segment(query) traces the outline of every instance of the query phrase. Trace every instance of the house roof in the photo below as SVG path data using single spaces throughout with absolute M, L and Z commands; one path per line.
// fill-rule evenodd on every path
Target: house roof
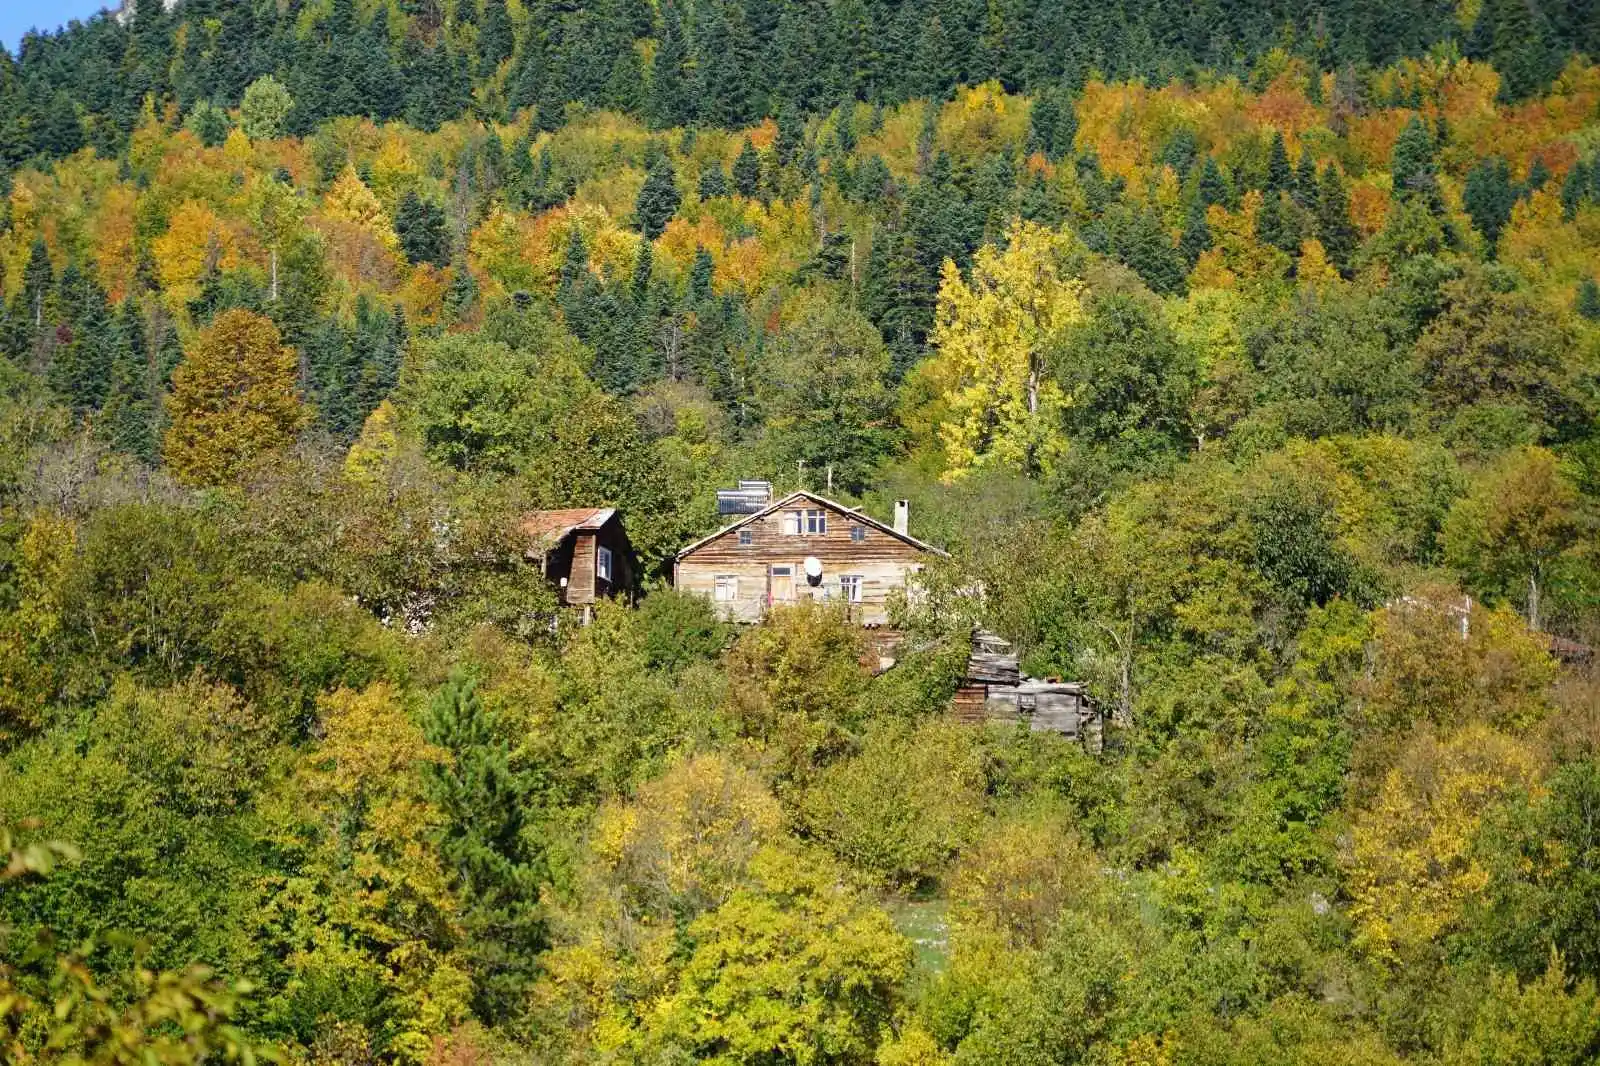
M 614 508 L 570 508 L 531 512 L 522 519 L 521 528 L 537 545 L 548 549 L 560 544 L 566 537 L 579 530 L 599 530 L 617 513 Z
M 755 513 L 750 514 L 687 546 L 678 552 L 676 558 L 681 560 L 706 544 L 787 506 L 800 499 L 809 500 L 834 510 L 918 549 L 942 556 L 949 554 L 939 548 L 904 533 L 898 532 L 891 526 L 878 520 L 858 509 L 849 507 L 806 490 L 798 490 L 774 501 Z

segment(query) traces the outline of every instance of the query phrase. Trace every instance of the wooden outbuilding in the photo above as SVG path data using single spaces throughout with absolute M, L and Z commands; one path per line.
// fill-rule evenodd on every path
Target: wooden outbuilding
M 1102 744 L 1101 716 L 1082 683 L 1025 677 L 1020 668 L 1020 660 L 1007 640 L 980 630 L 973 632 L 966 675 L 952 702 L 952 715 L 960 721 L 976 724 L 987 722 L 1024 722 L 1032 732 L 1053 732 L 1076 739 L 1091 751 L 1099 751 Z
M 718 497 L 725 513 L 740 515 L 730 525 L 682 550 L 676 558 L 672 580 L 678 589 L 708 597 L 725 620 L 756 623 L 773 607 L 812 599 L 844 604 L 854 621 L 871 628 L 887 625 L 889 597 L 903 589 L 931 558 L 946 553 L 909 535 L 906 529 L 910 505 L 898 502 L 893 526 L 810 491 L 796 491 L 776 500 L 761 500 L 759 482 L 749 482 Z
M 558 589 L 561 604 L 585 608 L 585 614 L 600 598 L 631 594 L 635 583 L 635 558 L 619 513 L 614 508 L 575 508 L 532 512 L 523 519 L 522 528 L 529 538 L 528 558 L 539 561 L 546 578 Z

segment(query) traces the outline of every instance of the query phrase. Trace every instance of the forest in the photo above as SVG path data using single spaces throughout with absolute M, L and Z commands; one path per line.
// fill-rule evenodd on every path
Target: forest
M 704 1063 L 757 1066 L 1575 1066 L 1600 1061 L 1600 18 L 1593 2 L 929 0 L 148 0 L 0 50 L 0 1061 L 30 1066 L 486 1066 Z M 720 526 L 714 491 L 750 477 L 821 492 L 884 519 L 906 498 L 915 535 L 947 551 L 894 606 L 898 661 L 887 671 L 843 610 L 803 604 L 738 627 L 669 583 L 675 553 Z M 957 722 L 950 712 L 976 628 L 1013 642 L 1029 675 L 1083 681 L 1106 718 L 1102 751 L 1015 724 Z M 618 507 L 639 560 L 640 587 L 579 625 L 530 555 L 520 520 L 535 508 Z

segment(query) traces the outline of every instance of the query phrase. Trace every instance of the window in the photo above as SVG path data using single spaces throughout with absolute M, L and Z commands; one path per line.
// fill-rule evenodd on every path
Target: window
M 866 529 L 862 526 L 853 524 L 850 528 L 850 539 L 854 542 L 863 542 L 866 538 Z
M 729 602 L 738 599 L 737 577 L 732 575 L 720 575 L 715 578 L 714 598 L 715 602 Z
M 845 575 L 840 577 L 840 596 L 849 603 L 862 603 L 862 577 L 858 575 Z
M 805 522 L 805 532 L 809 535 L 816 535 L 825 534 L 827 530 L 826 512 L 820 509 L 809 509 L 804 512 Z
M 611 550 L 601 545 L 597 548 L 596 569 L 596 576 L 600 579 L 608 582 L 612 581 L 612 566 L 613 560 Z
M 738 543 L 743 546 L 747 546 L 753 544 L 753 531 L 747 528 L 739 530 L 738 537 Z
M 784 535 L 798 535 L 801 529 L 802 513 L 797 510 L 783 513 L 782 522 L 782 531 Z
M 792 576 L 793 570 L 791 566 L 787 565 L 772 565 L 770 568 L 770 574 L 775 577 L 787 577 Z

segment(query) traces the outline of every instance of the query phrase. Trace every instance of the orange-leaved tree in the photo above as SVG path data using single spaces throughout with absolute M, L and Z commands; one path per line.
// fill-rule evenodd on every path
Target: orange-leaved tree
M 263 316 L 239 309 L 220 313 L 210 327 L 200 333 L 173 374 L 172 391 L 167 403 L 170 422 L 164 441 L 164 458 L 176 478 L 195 485 L 217 485 L 230 479 L 254 456 L 289 443 L 308 417 L 296 384 L 297 359 L 294 350 L 285 346 L 275 324 Z

